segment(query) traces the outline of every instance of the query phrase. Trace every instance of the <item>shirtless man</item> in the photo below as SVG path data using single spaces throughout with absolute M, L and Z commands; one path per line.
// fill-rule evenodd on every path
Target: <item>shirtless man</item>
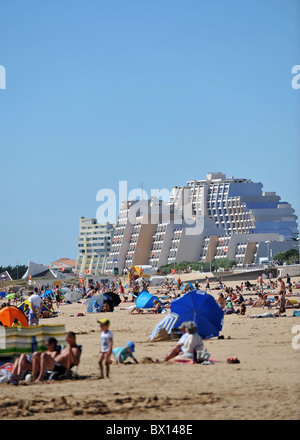
M 34 377 L 35 382 L 42 382 L 46 370 L 56 371 L 59 373 L 63 374 L 70 368 L 74 365 L 79 365 L 81 352 L 76 342 L 76 335 L 72 332 L 67 332 L 66 337 L 67 347 L 62 350 L 60 354 L 59 354 L 53 358 L 45 353 L 41 353 L 40 364 L 40 370 L 39 374 L 37 378 Z
M 13 368 L 11 372 L 12 382 L 16 386 L 22 376 L 22 372 L 26 371 L 26 372 L 34 374 L 35 369 L 39 367 L 39 361 L 42 353 L 38 352 L 34 352 L 32 359 L 28 354 L 24 353 L 15 361 Z M 46 339 L 45 344 L 47 349 L 45 353 L 52 357 L 53 357 L 58 353 L 57 348 L 57 340 L 51 336 L 50 338 Z
M 279 292 L 280 294 L 284 294 L 285 296 L 286 292 L 286 287 L 284 282 L 281 277 L 278 277 L 279 286 L 280 290 Z
M 259 289 L 262 293 L 263 289 L 263 285 L 264 285 L 262 274 L 260 274 L 257 280 L 257 282 L 259 286 Z

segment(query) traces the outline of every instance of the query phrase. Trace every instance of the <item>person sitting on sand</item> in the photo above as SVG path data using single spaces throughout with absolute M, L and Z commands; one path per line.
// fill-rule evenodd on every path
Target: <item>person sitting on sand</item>
M 195 352 L 203 350 L 204 345 L 201 337 L 197 332 L 197 327 L 195 323 L 191 321 L 189 321 L 186 325 L 188 336 L 185 341 L 182 349 L 182 353 L 179 354 L 172 359 L 171 358 L 171 362 L 180 362 L 185 361 L 192 360 Z
M 102 307 L 101 312 L 110 312 L 111 310 L 109 302 L 107 300 L 103 300 L 103 304 Z
M 234 304 L 238 304 L 239 305 L 243 303 L 245 301 L 244 298 L 241 293 L 239 293 L 237 298 L 233 301 Z
M 252 307 L 261 307 L 263 305 L 264 299 L 262 294 L 260 293 L 259 292 L 257 300 L 252 304 Z
M 132 354 L 135 350 L 135 345 L 134 343 L 130 341 L 131 342 L 127 342 L 125 347 L 119 347 L 112 349 L 112 355 L 110 360 L 112 363 L 116 363 L 118 364 L 123 363 L 129 356 L 133 359 L 135 363 L 138 363 L 137 359 Z
M 60 353 L 53 357 L 46 352 L 41 354 L 40 361 L 40 368 L 38 376 L 36 370 L 33 375 L 33 379 L 37 382 L 43 382 L 46 370 L 56 371 L 59 375 L 66 373 L 68 369 L 72 368 L 74 365 L 78 366 L 80 361 L 81 351 L 79 347 L 76 342 L 76 336 L 74 332 L 67 332 L 66 337 L 67 347 L 63 349 Z
M 279 296 L 277 295 L 275 295 L 274 298 L 275 299 L 270 302 L 270 306 L 271 308 L 278 307 L 280 306 L 279 301 Z
M 95 313 L 100 313 L 101 310 L 100 307 L 99 303 L 95 300 L 93 304 L 93 308 L 92 312 Z
M 229 300 L 228 302 L 227 300 L 224 310 L 224 315 L 228 315 L 233 313 L 237 313 L 236 312 L 234 308 L 233 304 L 231 300 Z
M 33 370 L 33 368 L 37 369 L 37 365 L 39 365 L 39 359 L 41 355 L 41 352 L 34 352 L 32 357 L 26 353 L 22 353 L 18 359 L 14 363 L 11 373 L 11 381 L 14 385 L 18 385 L 18 383 L 24 372 L 31 373 Z M 53 357 L 58 354 L 59 351 L 57 345 L 57 341 L 54 337 L 46 338 L 45 345 L 47 349 L 45 352 L 46 353 Z
M 148 313 L 161 313 L 163 309 L 161 303 L 157 300 L 155 298 L 153 302 L 154 306 L 150 309 L 149 308 Z
M 226 305 L 226 300 L 223 294 L 224 293 L 220 293 L 218 297 L 217 302 L 221 308 L 222 309 L 224 309 Z
M 171 347 L 170 348 L 165 355 L 162 360 L 157 359 L 156 362 L 165 362 L 172 359 L 173 358 L 181 353 L 186 339 L 189 335 L 187 331 L 187 322 L 184 322 L 177 328 L 181 331 L 182 335 L 176 344 Z
M 27 321 L 29 320 L 29 316 L 30 310 L 28 303 L 27 302 L 24 306 L 24 308 L 23 312 L 27 319 Z
M 244 302 L 240 305 L 240 306 L 238 310 L 237 309 L 236 314 L 243 315 L 247 314 L 246 313 L 246 306 Z
M 22 327 L 22 323 L 20 321 L 19 322 L 17 318 L 14 318 L 11 327 Z

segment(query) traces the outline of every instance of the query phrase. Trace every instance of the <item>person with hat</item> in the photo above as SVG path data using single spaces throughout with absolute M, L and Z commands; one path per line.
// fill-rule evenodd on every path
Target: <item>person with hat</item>
M 93 304 L 93 311 L 91 312 L 96 313 L 100 313 L 101 309 L 100 308 L 100 306 L 99 304 L 96 299 Z
M 202 351 L 204 347 L 204 343 L 201 337 L 198 333 L 196 324 L 192 321 L 186 322 L 186 328 L 188 333 L 188 337 L 186 339 L 182 349 L 182 352 L 172 359 L 172 362 L 182 362 L 189 361 L 193 360 L 194 352 Z
M 138 363 L 137 359 L 132 354 L 135 350 L 135 344 L 131 341 L 126 343 L 126 346 L 115 348 L 112 350 L 112 354 L 111 361 L 119 364 L 124 362 L 128 357 L 130 357 L 135 361 L 133 362 Z
M 184 345 L 185 341 L 188 336 L 187 327 L 187 322 L 184 322 L 177 328 L 181 331 L 182 335 L 176 344 L 171 347 L 170 348 L 165 355 L 162 360 L 157 359 L 156 362 L 165 362 L 173 358 L 179 354 L 180 354 Z
M 106 376 L 108 379 L 109 375 L 110 357 L 112 352 L 113 344 L 113 332 L 109 331 L 110 321 L 105 318 L 96 321 L 100 324 L 101 332 L 101 345 L 99 357 L 99 362 L 100 374 L 99 379 L 104 379 L 103 362 L 105 363 L 106 372 Z

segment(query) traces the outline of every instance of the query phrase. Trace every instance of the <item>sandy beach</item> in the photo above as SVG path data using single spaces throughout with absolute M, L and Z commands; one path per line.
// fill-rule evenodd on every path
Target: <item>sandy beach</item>
M 154 327 L 163 317 L 159 314 L 148 314 L 132 315 L 126 310 L 119 310 L 133 303 L 121 303 L 113 313 L 100 314 L 111 320 L 110 330 L 114 333 L 114 347 L 124 346 L 129 339 L 136 344 L 135 356 L 140 364 L 129 361 L 121 365 L 112 365 L 109 379 L 99 380 L 98 356 L 100 345 L 100 328 L 97 322 L 98 314 L 86 313 L 86 305 L 82 303 L 62 304 L 57 317 L 39 321 L 49 324 L 65 324 L 66 331 L 74 331 L 77 335 L 77 342 L 83 346 L 81 360 L 78 370 L 81 379 L 46 382 L 38 385 L 23 381 L 18 386 L 0 384 L 2 420 L 140 420 L 300 420 L 299 398 L 300 385 L 300 343 L 295 332 L 300 333 L 300 317 L 293 316 L 293 309 L 286 309 L 286 317 L 258 319 L 250 319 L 248 315 L 265 313 L 267 309 L 247 307 L 246 316 L 234 314 L 225 316 L 222 332 L 223 339 L 213 338 L 204 341 L 207 350 L 216 361 L 213 365 L 161 363 L 155 363 L 156 359 L 162 357 L 175 340 L 151 342 L 149 338 Z M 229 364 L 226 359 L 231 356 L 237 357 L 241 363 Z M 290 298 L 300 301 L 299 290 L 295 290 Z M 245 298 L 258 296 L 244 291 Z M 235 287 L 239 282 L 227 282 L 227 286 Z M 211 289 L 211 293 L 216 299 L 219 292 Z M 75 316 L 81 312 L 85 316 Z

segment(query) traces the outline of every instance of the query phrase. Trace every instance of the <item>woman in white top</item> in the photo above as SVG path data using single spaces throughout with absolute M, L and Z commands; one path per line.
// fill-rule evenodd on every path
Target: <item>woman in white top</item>
M 182 353 L 175 357 L 176 358 L 170 359 L 174 362 L 179 362 L 191 360 L 193 359 L 194 352 L 200 351 L 203 350 L 204 346 L 203 341 L 201 337 L 197 332 L 197 328 L 195 323 L 193 322 L 189 322 L 188 321 L 186 329 L 187 327 L 188 336 L 185 341 L 183 346 Z

